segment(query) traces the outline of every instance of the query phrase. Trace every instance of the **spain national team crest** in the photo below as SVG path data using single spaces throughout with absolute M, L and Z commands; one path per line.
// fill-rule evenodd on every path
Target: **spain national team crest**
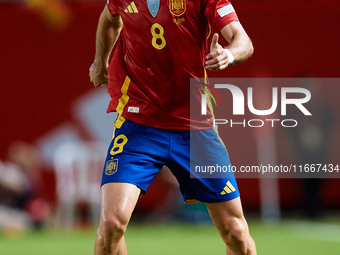
M 108 175 L 112 175 L 117 172 L 118 166 L 118 159 L 112 159 L 114 160 L 110 160 L 106 163 L 105 174 Z
M 169 0 L 169 9 L 171 13 L 175 16 L 179 16 L 185 13 L 186 9 L 186 0 Z

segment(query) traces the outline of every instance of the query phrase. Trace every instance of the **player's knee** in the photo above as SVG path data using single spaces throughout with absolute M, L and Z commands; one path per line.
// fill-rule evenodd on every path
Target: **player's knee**
M 245 220 L 243 219 L 234 218 L 230 221 L 229 226 L 226 238 L 224 239 L 226 243 L 230 248 L 231 249 L 236 251 L 240 254 L 256 254 L 256 249 L 255 244 L 249 233 L 248 226 Z
M 226 226 L 224 232 L 221 234 L 225 236 L 224 240 L 226 240 L 226 243 L 232 245 L 236 243 L 238 244 L 238 247 L 241 243 L 241 246 L 247 246 L 249 234 L 247 224 L 242 220 L 235 217 L 228 222 L 228 226 Z
M 238 220 L 233 220 L 233 222 L 231 225 L 230 230 L 230 234 L 229 232 L 230 237 L 236 240 L 241 241 L 247 236 L 248 231 L 246 225 L 239 220 L 237 219 Z
M 102 215 L 101 227 L 104 232 L 106 236 L 110 236 L 115 238 L 119 238 L 124 235 L 125 232 L 128 224 L 128 220 L 126 218 L 124 214 L 118 213 L 109 213 L 104 211 Z

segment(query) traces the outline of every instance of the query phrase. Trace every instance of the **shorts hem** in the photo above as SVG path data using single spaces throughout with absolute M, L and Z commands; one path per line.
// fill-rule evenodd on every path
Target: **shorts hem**
M 141 194 L 145 194 L 147 189 L 148 188 L 143 188 L 142 185 L 140 185 L 134 182 L 128 181 L 124 181 L 116 180 L 114 181 L 109 181 L 102 183 L 101 182 L 101 187 L 105 185 L 105 184 L 114 183 L 125 183 L 134 185 L 141 190 Z
M 235 194 L 236 195 L 225 197 L 226 198 L 214 199 L 199 199 L 201 198 L 193 199 L 185 199 L 184 203 L 187 204 L 191 204 L 200 202 L 209 203 L 216 203 L 229 201 L 234 199 L 240 197 L 240 193 L 239 192 Z

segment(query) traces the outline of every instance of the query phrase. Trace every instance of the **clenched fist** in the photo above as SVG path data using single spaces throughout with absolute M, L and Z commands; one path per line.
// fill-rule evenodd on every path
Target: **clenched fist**
M 93 82 L 93 83 L 95 87 L 99 87 L 105 85 L 107 85 L 108 81 L 108 79 L 107 66 L 96 64 L 98 63 L 94 62 L 89 69 L 89 71 L 90 81 Z

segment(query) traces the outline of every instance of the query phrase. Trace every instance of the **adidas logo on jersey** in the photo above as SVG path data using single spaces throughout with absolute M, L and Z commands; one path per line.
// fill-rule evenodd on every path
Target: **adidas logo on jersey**
M 133 0 L 128 7 L 123 11 L 126 13 L 138 13 L 138 10 Z
M 224 195 L 228 193 L 232 193 L 232 192 L 236 191 L 236 190 L 232 184 L 231 184 L 229 180 L 226 184 L 226 186 L 224 187 L 222 192 L 220 192 L 220 195 Z

